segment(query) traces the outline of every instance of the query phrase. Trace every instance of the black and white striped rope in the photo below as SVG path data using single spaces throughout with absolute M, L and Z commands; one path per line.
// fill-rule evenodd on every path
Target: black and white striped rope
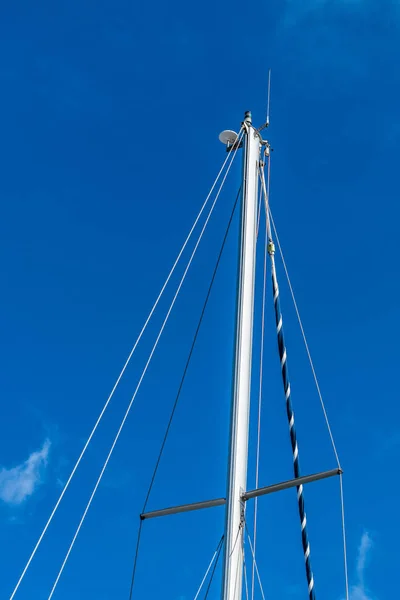
M 294 477 L 300 477 L 299 453 L 295 425 L 294 413 L 291 400 L 291 393 L 287 362 L 287 354 L 284 337 L 282 316 L 279 298 L 279 288 L 277 280 L 274 255 L 275 251 L 274 243 L 269 235 L 268 252 L 270 257 L 272 278 L 274 303 L 279 352 L 284 390 L 286 401 L 286 408 L 289 425 L 290 437 L 293 454 Z M 310 558 L 310 546 L 307 533 L 307 521 L 304 501 L 303 486 L 301 485 L 297 487 L 297 494 L 299 511 L 301 526 L 302 542 L 305 560 L 309 597 L 310 600 L 315 600 L 314 581 Z
M 272 223 L 272 228 L 277 244 L 291 295 L 297 318 L 301 332 L 305 348 L 309 361 L 315 384 L 332 446 L 334 454 L 336 458 L 338 468 L 341 470 L 341 466 L 337 449 L 321 390 L 308 343 L 296 299 L 283 252 L 278 233 L 270 208 L 266 202 L 267 215 L 267 221 L 269 228 Z M 341 473 L 339 477 L 340 487 L 341 516 L 342 526 L 343 552 L 345 584 L 345 599 L 349 600 L 349 580 L 348 575 L 347 552 L 346 532 L 344 499 L 343 486 L 343 474 Z M 263 179 L 263 172 L 260 177 Z
M 300 477 L 299 453 L 295 425 L 294 413 L 291 400 L 291 392 L 287 362 L 287 352 L 284 338 L 283 321 L 279 297 L 279 289 L 276 272 L 275 259 L 275 248 L 272 237 L 269 206 L 270 162 L 270 156 L 269 145 L 265 150 L 265 156 L 267 157 L 268 171 L 268 190 L 265 182 L 264 165 L 264 161 L 260 166 L 260 177 L 264 195 L 266 218 L 266 224 L 268 243 L 268 253 L 270 257 L 274 305 L 278 344 L 279 353 L 286 404 L 286 408 L 293 456 L 294 477 Z M 310 553 L 310 546 L 307 531 L 307 522 L 304 499 L 303 487 L 301 484 L 297 489 L 298 504 L 301 527 L 302 543 L 305 561 L 309 598 L 311 600 L 316 600 L 314 585 L 314 579 L 311 566 Z

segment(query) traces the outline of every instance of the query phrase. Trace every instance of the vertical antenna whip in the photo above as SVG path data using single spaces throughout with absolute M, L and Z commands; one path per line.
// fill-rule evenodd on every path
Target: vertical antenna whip
M 266 119 L 262 126 L 258 128 L 258 132 L 268 127 L 270 123 L 270 99 L 271 79 L 271 69 L 269 69 L 268 72 L 268 81 L 267 100 L 266 115 Z
M 271 69 L 269 69 L 268 72 L 268 84 L 267 103 L 266 123 L 266 127 L 270 126 L 269 125 L 270 117 L 270 99 L 271 79 Z

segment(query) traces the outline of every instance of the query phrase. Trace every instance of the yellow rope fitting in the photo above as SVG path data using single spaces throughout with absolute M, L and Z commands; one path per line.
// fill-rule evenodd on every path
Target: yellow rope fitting
M 271 241 L 268 242 L 268 247 L 267 247 L 269 256 L 270 255 L 274 255 L 275 253 L 275 246 L 273 242 Z

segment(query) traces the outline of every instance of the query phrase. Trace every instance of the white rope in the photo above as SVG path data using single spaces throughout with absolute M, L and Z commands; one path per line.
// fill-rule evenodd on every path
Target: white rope
M 259 229 L 261 215 L 262 199 L 262 188 L 260 188 L 259 196 L 258 201 L 258 211 L 257 220 L 256 235 L 256 239 L 258 239 Z
M 238 585 L 240 569 L 239 570 L 240 562 L 240 554 L 238 551 L 237 557 L 238 555 L 237 561 L 235 577 L 235 583 L 233 597 L 236 597 L 236 590 Z
M 213 556 L 209 564 L 205 574 L 194 598 L 194 600 L 198 600 L 197 599 L 201 591 L 209 573 L 212 566 L 216 558 L 220 551 L 220 546 L 221 542 L 220 543 L 215 551 Z
M 249 593 L 247 575 L 247 569 L 245 560 L 245 556 L 244 547 L 243 549 L 243 568 L 244 574 L 245 588 L 246 600 L 249 600 Z
M 265 170 L 263 165 L 259 169 L 259 175 L 261 182 L 261 189 L 263 190 L 265 211 L 266 217 L 266 229 L 268 241 L 272 240 L 270 220 L 269 213 L 269 200 L 270 178 L 270 156 L 268 156 L 268 167 L 267 182 L 267 186 L 265 180 Z
M 266 292 L 267 264 L 267 245 L 268 247 L 267 230 L 265 235 L 264 252 L 263 279 L 262 313 L 261 322 L 261 333 L 260 354 L 259 377 L 258 410 L 257 439 L 256 462 L 255 487 L 257 490 L 259 483 L 259 473 L 260 451 L 261 429 L 262 395 L 263 371 L 265 320 Z M 257 527 L 258 500 L 257 496 L 254 501 L 254 528 L 253 539 L 254 555 L 256 555 Z M 252 567 L 251 592 L 251 599 L 254 600 L 255 584 L 255 559 L 254 557 Z
M 346 532 L 345 521 L 345 513 L 344 502 L 343 485 L 342 472 L 339 476 L 340 482 L 340 492 L 341 510 L 342 530 L 343 546 L 344 566 L 345 584 L 346 600 L 349 600 L 349 586 L 348 575 L 347 552 Z
M 332 445 L 336 459 L 338 467 L 341 468 L 339 457 L 333 435 L 327 413 L 318 380 L 311 355 L 305 333 L 291 282 L 281 246 L 279 238 L 272 214 L 269 208 L 269 213 L 280 254 L 284 268 L 289 287 L 302 335 L 304 343 L 310 364 L 319 398 Z
M 51 600 L 60 578 L 87 514 L 103 476 L 130 411 L 132 406 L 151 361 L 167 322 L 185 279 L 198 247 L 205 231 L 218 199 L 237 152 L 238 148 L 236 148 L 209 212 L 186 268 L 183 274 L 177 289 L 160 330 L 132 397 L 116 435 L 99 476 L 93 490 L 72 540 L 60 569 L 47 600 Z
M 256 560 L 249 533 L 247 532 L 248 539 L 250 547 L 250 548 L 254 562 L 258 581 L 260 588 L 261 595 L 263 600 L 265 600 L 265 596 L 262 585 Z
M 176 259 L 142 328 L 116 381 L 113 387 L 81 452 L 46 523 L 30 556 L 9 599 L 13 599 L 35 555 L 60 504 L 93 437 L 112 398 L 144 332 L 167 286 L 184 251 L 203 212 L 220 177 L 230 156 L 228 154 L 202 206 Z

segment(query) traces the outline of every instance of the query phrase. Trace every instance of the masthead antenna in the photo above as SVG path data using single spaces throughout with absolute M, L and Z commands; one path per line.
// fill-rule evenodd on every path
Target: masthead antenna
M 269 69 L 268 72 L 268 83 L 267 100 L 266 115 L 266 119 L 262 126 L 257 130 L 260 131 L 268 127 L 270 123 L 270 100 L 271 80 L 271 69 Z

